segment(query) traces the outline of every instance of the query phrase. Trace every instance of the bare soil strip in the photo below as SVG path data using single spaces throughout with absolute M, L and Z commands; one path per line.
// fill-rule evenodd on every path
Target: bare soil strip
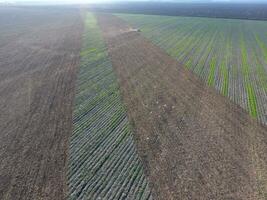
M 163 51 L 145 39 L 121 20 L 109 14 L 97 14 L 102 33 L 107 44 L 112 63 L 118 77 L 124 101 L 126 105 L 129 117 L 135 129 L 135 138 L 139 153 L 141 157 L 155 198 L 167 200 L 174 199 L 204 199 L 236 199 L 263 200 L 267 198 L 267 128 L 251 119 L 246 111 L 220 95 L 213 89 L 208 87 L 193 74 L 180 65 Z
M 80 43 L 83 25 L 79 11 L 70 9 L 6 8 L 0 15 L 1 30 L 0 45 L 0 129 L 0 199 L 28 199 L 35 200 L 39 199 L 58 200 L 63 199 L 66 187 L 65 169 L 68 138 L 71 132 L 72 124 L 72 110 L 76 69 L 79 62 Z

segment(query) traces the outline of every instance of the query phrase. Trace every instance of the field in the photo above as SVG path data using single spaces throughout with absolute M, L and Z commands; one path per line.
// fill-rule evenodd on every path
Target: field
M 70 9 L 54 9 L 0 8 L 0 108 L 1 112 L 0 119 L 0 200 L 21 199 L 63 199 L 66 188 L 65 168 L 67 155 L 68 139 L 71 133 L 72 123 L 72 109 L 74 92 L 75 76 L 79 61 L 80 41 L 82 30 L 82 22 L 79 11 Z
M 246 111 L 223 96 L 207 85 L 193 73 L 168 55 L 161 49 L 143 37 L 141 33 L 132 30 L 130 26 L 117 17 L 107 14 L 98 14 L 97 18 L 107 45 L 109 54 L 120 84 L 123 97 L 131 123 L 134 129 L 134 136 L 151 188 L 153 196 L 157 199 L 250 199 L 264 200 L 267 196 L 266 174 L 267 159 L 266 155 L 267 149 L 267 129 L 252 119 Z
M 254 21 L 122 14 L 92 13 L 80 7 L 62 7 L 0 7 L 0 14 L 0 160 L 0 199 L 69 200 L 87 199 L 98 200 L 170 200 L 174 199 L 193 200 L 205 199 L 267 200 L 267 129 L 266 125 L 267 95 L 267 49 L 266 22 Z M 134 28 L 141 28 L 140 32 Z
M 195 73 L 210 86 L 214 87 L 223 95 L 228 97 L 248 111 L 253 117 L 257 117 L 259 121 L 265 124 L 267 123 L 267 34 L 267 22 L 263 21 L 257 21 L 224 19 L 195 18 L 185 17 L 176 17 L 141 15 L 135 15 L 119 14 L 118 16 L 125 20 L 135 27 L 141 28 L 142 34 L 155 44 L 165 50 L 170 55 Z

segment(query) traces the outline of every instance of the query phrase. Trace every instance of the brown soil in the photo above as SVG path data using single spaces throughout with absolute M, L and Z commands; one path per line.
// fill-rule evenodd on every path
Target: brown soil
M 150 182 L 154 198 L 166 200 L 174 199 L 189 200 L 195 199 L 200 200 L 251 199 L 249 200 L 267 199 L 267 128 L 259 124 L 255 120 L 250 118 L 247 112 L 219 94 L 213 89 L 208 87 L 191 72 L 187 70 L 159 48 L 149 42 L 137 32 L 130 31 L 130 27 L 121 20 L 108 14 L 98 14 L 98 20 L 115 70 L 119 80 L 124 101 L 128 110 L 128 114 L 134 128 L 136 143 L 145 168 L 145 172 Z
M 72 122 L 72 110 L 75 76 L 79 60 L 80 41 L 83 25 L 79 10 L 46 8 L 1 8 L 0 13 L 0 93 L 0 159 L 0 199 L 25 199 L 36 200 L 40 199 L 57 200 L 63 199 L 66 187 L 65 169 L 68 138 L 71 132 Z

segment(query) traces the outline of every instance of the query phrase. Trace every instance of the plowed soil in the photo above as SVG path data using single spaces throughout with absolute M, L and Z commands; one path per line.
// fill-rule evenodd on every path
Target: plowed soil
M 226 98 L 217 93 L 214 89 L 208 87 L 192 73 L 179 64 L 162 50 L 145 39 L 137 32 L 133 30 L 123 21 L 109 14 L 98 14 L 98 20 L 115 70 L 119 81 L 124 101 L 126 105 L 129 117 L 134 128 L 135 140 L 152 189 L 154 198 L 165 200 L 177 199 L 186 200 L 206 200 L 210 199 L 223 200 L 228 199 L 239 200 L 243 199 L 256 200 L 267 198 L 267 128 L 250 118 L 247 112 Z
M 0 13 L 0 111 L 0 199 L 26 199 L 35 200 L 39 199 L 58 200 L 63 199 L 66 187 L 65 168 L 68 137 L 71 133 L 72 123 L 72 109 L 76 69 L 79 62 L 80 42 L 83 26 L 79 10 L 60 8 L 27 8 L 1 8 Z

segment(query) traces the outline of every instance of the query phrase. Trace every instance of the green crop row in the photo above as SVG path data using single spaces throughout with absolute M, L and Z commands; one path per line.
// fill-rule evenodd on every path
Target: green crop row
M 228 70 L 227 69 L 224 62 L 221 64 L 221 69 L 223 76 L 223 82 L 222 93 L 224 96 L 228 96 L 229 80 Z
M 93 14 L 88 13 L 85 19 L 85 29 L 83 37 L 83 47 L 81 53 L 81 58 L 80 69 L 77 77 L 76 86 L 75 102 L 73 118 L 73 125 L 74 127 L 70 142 L 68 168 L 68 173 L 69 199 L 122 199 L 126 198 L 139 199 L 152 199 L 148 184 L 144 175 L 142 165 L 136 151 L 131 130 L 120 95 L 119 88 L 116 78 L 98 27 L 96 18 Z
M 216 63 L 216 59 L 214 58 L 212 58 L 210 62 L 210 70 L 208 80 L 208 85 L 210 86 L 214 86 L 215 80 L 215 75 Z

